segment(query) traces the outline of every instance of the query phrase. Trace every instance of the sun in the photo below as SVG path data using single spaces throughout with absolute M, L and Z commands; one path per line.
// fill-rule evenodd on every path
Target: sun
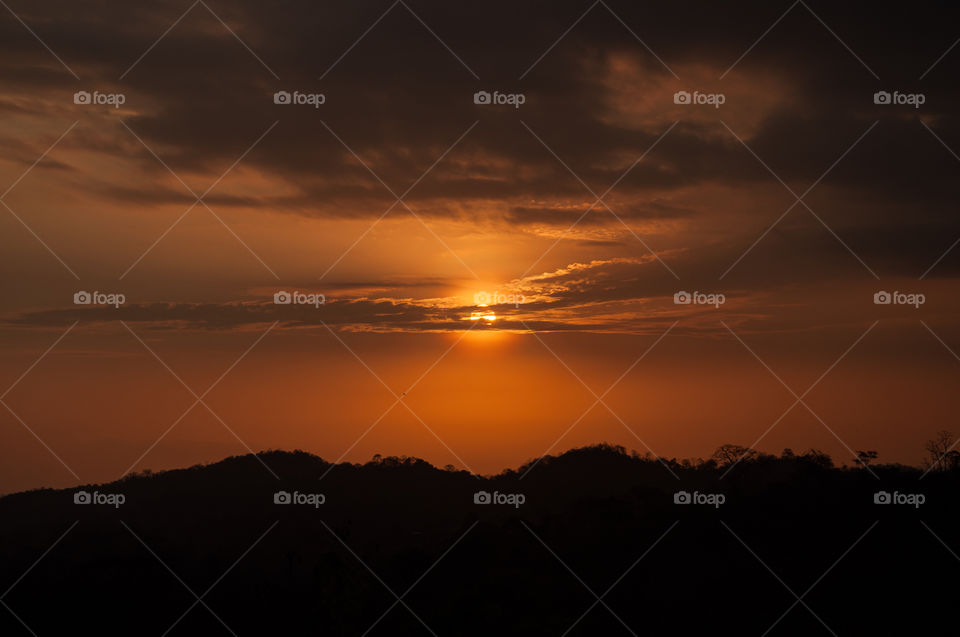
M 487 324 L 492 324 L 497 318 L 495 312 L 489 308 L 488 304 L 477 304 L 480 309 L 472 311 L 470 317 L 469 317 L 471 321 L 483 321 Z

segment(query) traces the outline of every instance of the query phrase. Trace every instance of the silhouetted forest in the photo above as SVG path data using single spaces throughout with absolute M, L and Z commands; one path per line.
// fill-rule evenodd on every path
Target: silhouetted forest
M 957 514 L 959 471 L 946 433 L 928 443 L 925 468 L 881 464 L 874 451 L 862 451 L 843 468 L 817 450 L 770 455 L 727 444 L 707 460 L 681 461 L 644 457 L 609 444 L 577 449 L 488 478 L 436 467 L 415 458 L 378 457 L 364 465 L 332 465 L 306 452 L 267 452 L 259 455 L 282 479 L 274 479 L 254 456 L 233 457 L 217 463 L 66 490 L 41 490 L 0 497 L 0 635 L 378 635 L 895 635 L 957 630 L 955 605 L 960 577 L 960 519 Z

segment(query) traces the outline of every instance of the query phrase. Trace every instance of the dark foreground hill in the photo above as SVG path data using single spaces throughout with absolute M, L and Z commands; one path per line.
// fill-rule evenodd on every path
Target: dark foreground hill
M 0 635 L 500 635 L 895 635 L 958 631 L 955 606 L 960 582 L 959 474 L 898 467 L 836 469 L 821 457 L 770 457 L 743 462 L 729 471 L 712 463 L 692 467 L 635 457 L 603 445 L 545 459 L 521 479 L 524 469 L 490 478 L 437 469 L 419 460 L 386 458 L 364 465 L 332 465 L 306 453 L 269 452 L 259 456 L 281 479 L 274 478 L 254 456 L 231 458 L 215 464 L 69 490 L 40 490 L 0 498 Z

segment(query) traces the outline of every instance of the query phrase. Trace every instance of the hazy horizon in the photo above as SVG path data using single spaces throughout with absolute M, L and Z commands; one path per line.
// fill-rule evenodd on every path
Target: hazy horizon
M 880 462 L 920 463 L 926 439 L 957 426 L 959 249 L 954 186 L 960 173 L 956 38 L 949 21 L 874 7 L 868 24 L 854 8 L 748 3 L 739 10 L 598 3 L 485 4 L 455 9 L 431 3 L 261 6 L 147 3 L 93 12 L 56 0 L 40 6 L 14 1 L 2 13 L 0 204 L 0 351 L 0 493 L 114 480 L 131 471 L 184 467 L 263 449 L 302 449 L 332 461 L 367 462 L 374 454 L 407 455 L 488 475 L 546 454 L 602 441 L 677 459 L 705 457 L 726 442 L 770 452 L 816 448 L 848 464 L 859 450 L 877 450 Z M 890 36 L 905 29 L 926 34 L 901 42 Z

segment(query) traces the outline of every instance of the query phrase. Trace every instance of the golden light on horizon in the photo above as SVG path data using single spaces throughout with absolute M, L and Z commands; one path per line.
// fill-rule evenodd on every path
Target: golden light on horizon
M 496 314 L 492 310 L 486 309 L 479 309 L 472 312 L 469 318 L 472 321 L 478 321 L 482 320 L 489 324 L 493 323 L 497 318 Z M 488 308 L 488 304 L 479 304 L 478 308 Z

